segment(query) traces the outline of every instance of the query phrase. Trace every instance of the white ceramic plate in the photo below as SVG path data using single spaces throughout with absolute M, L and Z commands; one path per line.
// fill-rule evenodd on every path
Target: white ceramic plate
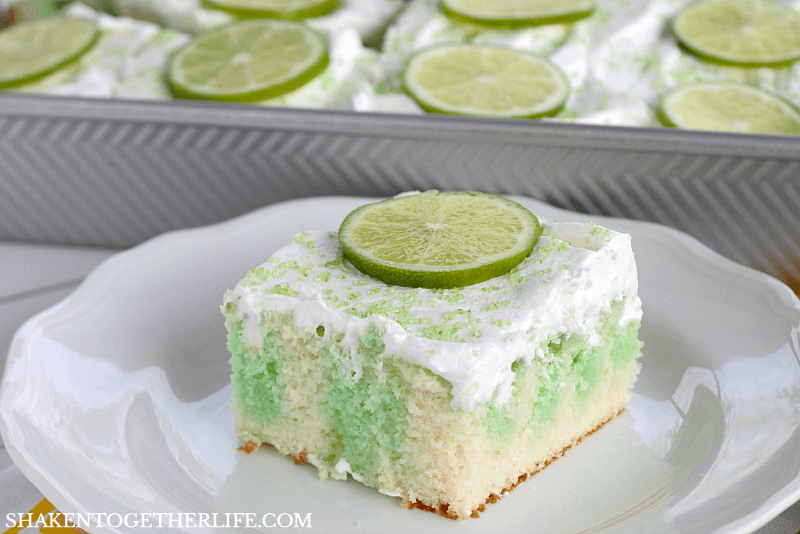
M 0 430 L 11 455 L 25 475 L 63 512 L 127 514 L 149 512 L 219 512 L 253 513 L 258 523 L 266 513 L 311 515 L 311 527 L 318 532 L 551 532 L 751 533 L 800 498 L 800 303 L 787 287 L 765 275 L 730 262 L 687 236 L 654 224 L 594 217 L 596 222 L 633 234 L 644 312 L 641 334 L 644 343 L 643 369 L 628 411 L 488 509 L 479 519 L 455 522 L 426 512 L 405 510 L 397 500 L 352 481 L 319 481 L 315 470 L 265 449 L 249 456 L 237 451 L 232 416 L 227 407 L 230 374 L 220 305 L 223 292 L 300 230 L 337 228 L 344 216 L 367 199 L 317 198 L 275 205 L 219 225 L 167 234 L 105 261 L 67 300 L 28 321 L 12 343 L 2 387 Z M 586 219 L 529 199 L 517 199 L 548 220 Z M 124 526 L 90 531 L 157 532 L 160 528 L 128 528 Z M 171 531 L 206 532 L 205 528 L 178 528 Z

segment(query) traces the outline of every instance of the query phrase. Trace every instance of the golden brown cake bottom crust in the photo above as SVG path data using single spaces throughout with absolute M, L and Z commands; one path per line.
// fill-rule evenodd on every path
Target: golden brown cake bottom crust
M 469 518 L 479 518 L 481 513 L 485 511 L 485 505 L 497 502 L 504 496 L 530 477 L 539 472 L 565 454 L 573 445 L 569 445 L 546 461 L 544 465 L 528 473 L 524 473 L 519 476 L 516 482 L 500 491 L 500 495 L 492 492 L 486 499 L 485 504 L 481 504 L 477 509 L 473 510 Z M 449 504 L 445 503 L 440 504 L 438 508 L 427 505 L 418 501 L 404 501 L 403 506 L 407 509 L 411 510 L 415 508 L 429 512 L 436 513 L 444 517 L 455 520 L 459 518 L 457 514 L 449 511 Z M 584 439 L 624 412 L 624 407 L 616 413 L 582 436 L 577 439 L 574 445 L 578 444 Z M 249 454 L 261 446 L 274 447 L 266 442 L 259 444 L 253 441 L 249 441 L 238 449 Z M 290 454 L 296 465 L 306 464 L 310 465 L 307 461 L 307 451 L 303 450 L 296 454 Z
M 498 501 L 504 496 L 530 477 L 541 471 L 546 467 L 565 454 L 573 445 L 569 445 L 549 459 L 545 461 L 543 466 L 528 473 L 524 473 L 518 477 L 517 481 L 509 486 L 500 491 L 500 495 L 492 493 L 487 497 L 486 502 L 473 511 L 470 516 L 472 518 L 479 518 L 481 513 L 485 511 L 485 504 L 490 504 Z M 417 508 L 426 511 L 439 514 L 444 517 L 455 520 L 459 518 L 457 514 L 448 511 L 449 505 L 444 503 L 437 508 L 426 505 L 418 501 L 413 502 L 409 501 L 404 501 L 404 508 L 411 509 Z M 585 438 L 598 430 L 606 424 L 624 412 L 624 407 L 616 413 L 596 427 L 577 439 L 574 445 L 578 444 Z

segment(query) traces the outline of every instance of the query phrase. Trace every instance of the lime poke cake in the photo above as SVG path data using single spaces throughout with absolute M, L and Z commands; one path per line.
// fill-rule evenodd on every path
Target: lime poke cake
M 267 19 L 241 20 L 192 37 L 190 42 L 173 55 L 166 71 L 166 77 L 173 95 L 177 98 L 222 101 L 302 108 L 321 108 L 352 109 L 351 98 L 356 88 L 376 77 L 377 53 L 364 47 L 356 31 L 350 27 L 332 35 L 326 35 L 298 22 Z
M 369 41 L 376 38 L 391 21 L 402 5 L 402 0 L 88 0 L 101 9 L 120 15 L 146 19 L 179 31 L 195 34 L 239 20 L 265 18 L 285 20 L 303 21 L 311 27 L 331 36 L 347 28 L 355 29 L 363 41 Z
M 355 30 L 347 28 L 330 37 L 297 22 L 266 19 L 244 20 L 211 30 L 194 37 L 144 21 L 108 15 L 76 2 L 61 10 L 56 16 L 22 23 L 0 32 L 0 60 L 5 67 L 0 75 L 0 90 L 68 96 L 169 100 L 173 97 L 237 102 L 274 106 L 351 109 L 351 96 L 357 88 L 376 77 L 377 52 L 365 48 Z
M 353 99 L 359 111 L 420 113 L 426 111 L 471 115 L 506 116 L 496 112 L 498 100 L 551 99 L 545 113 L 551 120 L 622 126 L 676 126 L 684 128 L 795 135 L 800 129 L 800 2 L 767 0 L 570 0 L 566 1 L 526 0 L 483 2 L 472 0 L 411 0 L 387 31 L 382 49 L 383 79 L 361 90 Z M 566 94 L 558 84 L 527 84 L 527 90 L 513 83 L 500 83 L 486 58 L 485 47 L 502 47 L 513 53 L 533 55 L 562 72 L 570 84 Z M 458 49 L 461 68 L 440 69 L 438 76 L 425 76 L 417 67 L 420 55 L 430 54 L 434 48 Z M 691 89 L 680 96 L 691 105 L 691 115 L 709 117 L 706 121 L 687 118 L 687 112 L 664 103 L 674 101 L 673 92 Z M 737 86 L 716 88 L 721 82 Z M 700 91 L 690 90 L 698 85 L 706 86 Z M 469 106 L 454 106 L 465 101 Z
M 0 89 L 54 95 L 112 98 L 167 99 L 171 97 L 163 76 L 169 55 L 188 41 L 188 37 L 180 32 L 162 28 L 149 22 L 108 15 L 77 2 L 67 6 L 53 17 L 21 23 L 0 32 L 0 62 L 4 67 L 0 76 Z
M 361 207 L 348 216 L 337 233 L 329 231 L 303 231 L 225 294 L 223 306 L 232 366 L 232 401 L 238 438 L 247 453 L 267 443 L 281 453 L 317 467 L 321 478 L 352 478 L 402 500 L 407 508 L 421 508 L 453 519 L 475 517 L 496 500 L 624 410 L 639 370 L 641 306 L 630 236 L 591 223 L 540 221 L 523 206 L 503 198 L 477 192 L 407 194 Z

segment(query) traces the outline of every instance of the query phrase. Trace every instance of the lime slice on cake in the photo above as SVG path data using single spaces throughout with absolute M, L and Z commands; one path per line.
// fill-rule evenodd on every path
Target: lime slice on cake
M 62 68 L 75 61 L 93 46 L 99 35 L 99 30 L 94 23 L 83 20 L 64 18 L 52 18 L 23 23 L 0 32 L 0 88 L 8 88 L 28 83 Z
M 207 7 L 227 12 L 241 18 L 265 18 L 291 20 L 299 20 L 324 16 L 336 10 L 340 4 L 340 0 L 204 0 L 203 4 Z
M 429 48 L 418 53 L 409 60 L 403 76 L 406 89 L 422 108 L 429 112 L 464 115 L 506 118 L 533 118 L 556 115 L 563 107 L 570 91 L 569 82 L 565 74 L 553 63 L 532 54 L 501 47 L 456 44 Z
M 168 67 L 167 79 L 173 94 L 179 98 L 242 102 L 257 102 L 280 96 L 301 87 L 323 72 L 328 63 L 327 43 L 319 33 L 299 23 L 264 19 L 242 21 L 208 31 L 196 37 L 173 56 Z
M 362 206 L 349 214 L 340 226 L 339 237 L 346 258 L 362 272 L 390 284 L 411 287 L 442 288 L 461 287 L 481 282 L 508 272 L 529 254 L 542 231 L 536 216 L 519 204 L 499 196 L 470 192 L 441 193 L 430 191 L 425 193 L 406 195 Z
M 789 7 L 768 0 L 709 0 L 692 5 L 677 15 L 673 22 L 674 32 L 680 44 L 690 52 L 706 60 L 726 65 L 753 67 L 766 66 L 784 66 L 800 58 L 800 13 Z
M 672 91 L 663 98 L 659 113 L 660 119 L 667 125 L 681 128 L 701 130 L 728 131 L 746 133 L 794 135 L 800 135 L 800 111 L 790 103 L 775 95 L 750 86 L 727 83 L 705 83 L 679 88 Z
M 519 27 L 537 25 L 574 22 L 590 15 L 594 8 L 593 0 L 440 0 L 440 7 L 447 16 L 456 21 L 492 27 Z

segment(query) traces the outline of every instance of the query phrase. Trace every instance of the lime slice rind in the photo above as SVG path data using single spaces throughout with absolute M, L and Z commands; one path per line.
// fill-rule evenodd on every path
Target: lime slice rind
M 94 23 L 84 20 L 56 17 L 49 19 L 33 21 L 15 26 L 0 32 L 0 89 L 10 89 L 34 82 L 68 66 L 78 60 L 96 44 L 101 32 Z M 53 47 L 54 42 L 60 43 L 61 47 Z M 14 42 L 20 40 L 24 42 Z
M 664 96 L 657 111 L 657 119 L 666 126 L 684 129 L 774 135 L 800 135 L 800 108 L 778 95 L 747 85 L 721 82 L 719 83 L 701 83 L 675 89 Z
M 681 49 L 707 62 L 721 66 L 729 66 L 749 68 L 781 68 L 789 66 L 800 58 L 800 13 L 787 6 L 762 0 L 706 0 L 691 5 L 678 14 L 672 21 L 672 31 Z M 763 41 L 764 47 L 756 46 Z M 765 48 L 778 49 L 771 52 Z
M 439 193 L 432 191 L 423 194 L 400 197 L 365 205 L 350 213 L 340 226 L 339 237 L 345 257 L 361 272 L 390 284 L 409 287 L 448 288 L 467 286 L 499 276 L 511 270 L 529 254 L 542 231 L 537 218 L 521 205 L 502 197 L 472 192 Z
M 731 59 L 724 59 L 718 56 L 710 55 L 699 49 L 693 48 L 685 43 L 678 41 L 678 48 L 707 63 L 721 67 L 733 67 L 745 69 L 772 68 L 777 69 L 789 67 L 795 63 L 800 57 L 786 60 L 774 60 L 755 62 L 757 61 L 739 61 Z
M 403 76 L 404 89 L 424 111 L 433 113 L 496 118 L 531 119 L 554 116 L 564 108 L 570 92 L 570 82 L 561 69 L 548 60 L 529 53 L 492 45 L 455 44 L 434 46 L 420 51 L 409 58 Z M 470 79 L 442 78 L 439 72 L 451 72 L 461 77 L 465 69 L 472 69 L 474 76 Z M 508 63 L 533 70 L 525 84 L 520 77 L 525 75 L 524 68 L 508 69 Z M 499 105 L 502 100 L 524 100 L 523 105 L 515 104 L 504 106 Z M 463 94 L 458 100 L 470 102 L 453 102 L 452 95 Z M 420 80 L 429 77 L 432 72 L 435 79 L 424 83 Z
M 278 97 L 300 88 L 321 74 L 329 64 L 328 47 L 325 39 L 319 32 L 299 23 L 266 19 L 237 21 L 202 33 L 171 56 L 167 71 L 167 81 L 172 93 L 176 98 L 245 103 L 254 103 Z M 275 45 L 296 54 L 298 49 L 303 51 L 302 56 L 294 62 Z M 246 78 L 245 83 L 231 87 L 231 77 L 230 72 Z M 277 76 L 256 82 L 254 72 L 264 79 L 265 73 L 281 71 Z M 266 49 L 258 47 L 261 42 L 271 42 L 272 46 Z M 284 32 L 280 38 L 275 38 L 275 32 Z M 262 38 L 253 40 L 254 32 Z M 206 83 L 200 83 L 197 78 L 203 79 Z M 248 45 L 253 47 L 252 52 L 247 49 Z
M 203 6 L 209 8 L 223 11 L 242 19 L 261 18 L 295 21 L 326 16 L 337 10 L 341 5 L 341 0 L 296 0 L 292 1 L 260 0 L 202 0 Z
M 567 24 L 579 21 L 590 16 L 594 10 L 594 2 L 590 0 L 561 0 L 557 2 L 547 2 L 547 7 L 537 6 L 542 3 L 535 0 L 530 1 L 531 7 L 526 11 L 518 11 L 513 17 L 508 14 L 498 13 L 498 1 L 494 1 L 481 4 L 485 9 L 472 9 L 464 5 L 464 0 L 439 0 L 439 5 L 442 12 L 453 21 L 498 29 L 511 29 L 552 24 Z M 521 2 L 515 2 L 518 7 Z

